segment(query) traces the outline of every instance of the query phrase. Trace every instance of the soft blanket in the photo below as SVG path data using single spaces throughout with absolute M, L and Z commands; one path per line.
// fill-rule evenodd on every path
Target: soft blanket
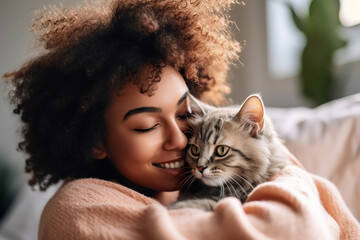
M 310 174 L 298 166 L 289 166 L 269 182 L 257 186 L 243 205 L 235 198 L 226 198 L 220 201 L 213 212 L 206 212 L 196 209 L 167 210 L 159 201 L 147 197 L 116 183 L 95 179 L 84 179 L 71 181 L 63 186 L 52 198 L 45 207 L 41 218 L 39 232 L 39 239 L 132 239 L 165 239 L 174 240 L 197 239 L 215 240 L 227 239 L 328 239 L 360 239 L 360 225 L 347 208 L 335 186 L 326 179 Z

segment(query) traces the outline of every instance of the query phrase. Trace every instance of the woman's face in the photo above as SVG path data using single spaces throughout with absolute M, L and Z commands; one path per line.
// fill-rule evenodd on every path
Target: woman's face
M 188 125 L 187 121 L 185 117 L 187 112 L 187 99 L 188 89 L 182 76 L 174 69 L 170 67 L 165 67 L 161 76 L 161 80 L 157 85 L 157 89 L 154 95 L 150 96 L 139 93 L 139 87 L 133 84 L 126 85 L 119 96 L 114 97 L 110 105 L 105 114 L 105 118 L 107 129 L 107 142 L 104 148 L 104 153 L 103 157 L 107 156 L 115 165 L 120 173 L 129 180 L 136 184 L 149 189 L 157 191 L 170 191 L 177 190 L 183 173 L 184 158 L 183 151 L 187 143 L 187 139 L 183 132 L 187 129 Z

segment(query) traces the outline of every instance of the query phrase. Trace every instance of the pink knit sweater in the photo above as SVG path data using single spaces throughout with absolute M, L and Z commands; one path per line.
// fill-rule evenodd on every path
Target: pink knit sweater
M 235 198 L 226 198 L 220 201 L 213 212 L 206 212 L 196 209 L 168 210 L 156 200 L 149 198 L 123 186 L 112 182 L 95 179 L 85 179 L 72 181 L 64 185 L 52 198 L 45 207 L 41 218 L 39 232 L 39 239 L 64 239 L 68 240 L 75 239 L 165 239 L 174 240 L 197 239 L 213 240 L 250 239 L 349 239 L 360 240 L 360 225 L 347 208 L 334 185 L 322 178 L 315 176 L 296 166 L 292 166 L 285 169 L 271 181 L 258 186 L 249 197 L 246 203 L 242 205 L 240 201 Z

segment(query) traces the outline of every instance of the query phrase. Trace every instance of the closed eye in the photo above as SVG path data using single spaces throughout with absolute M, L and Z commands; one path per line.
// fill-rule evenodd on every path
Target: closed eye
M 192 114 L 189 112 L 184 113 L 186 114 L 181 115 L 177 115 L 176 118 L 180 120 L 184 120 L 190 117 L 191 117 Z
M 185 120 L 186 119 L 186 115 L 179 115 L 175 117 L 180 120 Z
M 149 132 L 153 130 L 157 127 L 159 126 L 159 124 L 155 124 L 155 125 L 149 128 L 141 129 L 133 129 L 134 131 L 142 133 Z

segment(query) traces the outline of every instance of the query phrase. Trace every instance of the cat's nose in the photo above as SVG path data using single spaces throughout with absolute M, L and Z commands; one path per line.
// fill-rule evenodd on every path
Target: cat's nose
M 202 172 L 208 167 L 198 166 L 197 168 L 200 173 L 204 173 Z

